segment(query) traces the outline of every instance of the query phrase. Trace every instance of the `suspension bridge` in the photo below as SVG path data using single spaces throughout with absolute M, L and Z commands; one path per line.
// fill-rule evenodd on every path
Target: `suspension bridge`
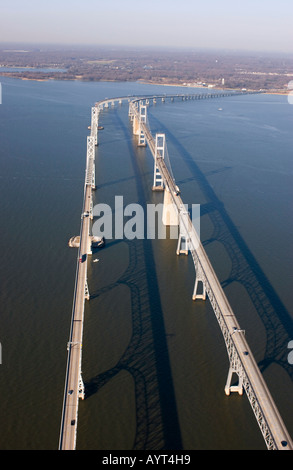
M 162 191 L 164 195 L 163 214 L 163 225 L 179 227 L 179 233 L 176 254 L 191 254 L 195 269 L 195 278 L 192 299 L 209 300 L 219 324 L 226 346 L 229 362 L 229 366 L 225 390 L 226 395 L 235 392 L 242 395 L 245 391 L 268 450 L 292 450 L 293 446 L 290 436 L 245 338 L 245 332 L 241 328 L 217 277 L 184 204 L 173 174 L 168 153 L 165 134 L 159 133 L 153 136 L 148 123 L 147 110 L 150 103 L 179 99 L 183 101 L 209 99 L 246 94 L 247 93 L 220 92 L 210 93 L 163 95 L 136 97 L 122 97 L 99 101 L 91 110 L 91 132 L 87 139 L 87 150 L 83 205 L 82 210 L 79 247 L 78 252 L 70 334 L 67 346 L 68 353 L 62 413 L 59 443 L 59 450 L 75 450 L 76 444 L 79 399 L 84 399 L 85 391 L 82 376 L 82 343 L 85 300 L 90 298 L 87 279 L 87 261 L 92 252 L 91 241 L 91 221 L 93 217 L 93 192 L 95 188 L 95 147 L 98 143 L 99 116 L 103 109 L 127 101 L 129 105 L 129 118 L 132 123 L 133 134 L 137 136 L 137 146 L 149 146 L 154 161 L 153 191 Z M 235 374 L 238 379 L 238 385 L 232 385 L 232 378 Z

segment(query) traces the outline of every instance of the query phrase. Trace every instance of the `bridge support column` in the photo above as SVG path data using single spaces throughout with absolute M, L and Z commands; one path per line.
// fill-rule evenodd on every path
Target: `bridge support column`
M 243 394 L 243 379 L 237 373 L 237 371 L 230 365 L 228 373 L 228 375 L 225 387 L 225 393 L 228 397 L 229 396 L 231 392 L 238 392 L 239 396 Z M 239 381 L 237 385 L 232 386 L 231 384 L 233 375 L 234 373 L 238 375 Z
M 188 217 L 188 213 L 184 207 L 182 207 L 181 209 L 180 207 L 179 222 L 179 234 L 176 253 L 178 255 L 183 254 L 188 255 L 189 245 L 189 235 L 184 223 L 183 218 L 187 218 Z
M 129 108 L 128 115 L 131 121 L 133 121 L 134 117 L 134 106 L 132 102 L 129 103 Z
M 155 191 L 160 191 L 164 190 L 164 186 L 163 179 L 161 175 L 157 166 L 157 159 L 159 158 L 163 158 L 164 160 L 165 152 L 165 134 L 156 134 L 155 149 L 154 175 L 153 188 L 151 188 Z
M 162 221 L 165 226 L 178 226 L 179 224 L 179 219 L 177 211 L 172 201 L 172 198 L 170 192 L 167 188 L 165 188 L 164 193 L 164 201 L 163 206 Z
M 188 240 L 187 236 L 182 233 L 180 230 L 179 234 L 176 253 L 178 255 L 183 254 L 188 255 Z
M 133 117 L 133 134 L 138 136 L 139 134 L 139 121 L 135 115 Z
M 139 124 L 139 128 L 138 135 L 139 137 L 138 146 L 146 146 L 146 138 L 144 133 L 143 133 L 141 124 L 144 123 L 146 124 L 147 122 L 147 107 L 144 105 L 140 105 Z
M 192 299 L 195 300 L 197 299 L 206 300 L 206 290 L 204 282 L 196 273 L 196 276 L 194 288 Z M 198 293 L 199 282 L 202 286 L 202 293 Z

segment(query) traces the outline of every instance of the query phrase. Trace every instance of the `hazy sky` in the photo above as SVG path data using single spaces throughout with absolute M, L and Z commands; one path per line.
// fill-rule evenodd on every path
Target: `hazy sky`
M 46 43 L 128 45 L 149 46 L 170 46 L 200 48 L 227 48 L 231 49 L 293 52 L 293 0 L 144 0 L 0 0 L 0 42 L 29 42 Z

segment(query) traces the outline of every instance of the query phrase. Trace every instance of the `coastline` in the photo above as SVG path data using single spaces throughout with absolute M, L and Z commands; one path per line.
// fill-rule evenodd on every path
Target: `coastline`
M 142 81 L 138 81 L 143 84 L 154 85 L 167 86 L 182 87 L 190 89 L 196 88 L 210 89 L 214 90 L 229 91 L 239 91 L 243 90 L 239 88 L 225 88 L 221 87 L 221 88 L 214 87 L 208 88 L 210 87 L 200 85 L 194 86 L 184 85 L 180 83 L 162 83 L 158 82 Z M 265 90 L 248 89 L 245 91 L 250 92 L 258 92 L 263 94 L 282 95 L 287 96 L 290 92 L 290 90 Z
M 142 84 L 151 85 L 163 86 L 170 87 L 179 87 L 191 89 L 196 89 L 200 88 L 205 89 L 213 89 L 225 91 L 240 91 L 244 89 L 240 88 L 223 88 L 225 87 L 218 88 L 215 86 L 210 87 L 202 85 L 191 86 L 187 84 L 179 83 L 162 83 L 158 81 L 136 80 L 133 82 L 137 82 Z M 93 81 L 91 80 L 83 80 L 82 75 L 78 75 L 72 78 L 64 78 L 52 76 L 49 76 L 45 78 L 28 77 L 22 76 L 17 76 L 13 73 L 7 73 L 1 74 L 0 70 L 0 77 L 4 77 L 17 79 L 27 81 L 46 82 L 51 80 L 70 81 Z M 247 89 L 246 92 L 258 92 L 263 94 L 280 95 L 285 96 L 289 95 L 290 89 L 284 90 Z M 113 82 L 117 81 L 118 83 L 124 80 L 96 80 L 96 82 L 101 82 L 99 81 L 108 82 L 106 81 Z

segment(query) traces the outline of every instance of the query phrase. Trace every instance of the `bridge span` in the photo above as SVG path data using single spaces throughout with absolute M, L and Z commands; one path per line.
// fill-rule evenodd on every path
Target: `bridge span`
M 241 396 L 245 391 L 266 444 L 268 450 L 293 450 L 293 443 L 249 347 L 245 337 L 245 333 L 241 328 L 216 275 L 183 202 L 169 163 L 166 158 L 167 152 L 165 134 L 157 134 L 154 138 L 148 125 L 147 108 L 151 102 L 179 99 L 184 100 L 217 98 L 247 93 L 220 93 L 161 95 L 138 97 L 125 97 L 106 99 L 98 102 L 91 110 L 91 132 L 87 139 L 87 150 L 85 180 L 80 232 L 80 243 L 78 252 L 70 334 L 67 347 L 68 353 L 61 423 L 59 443 L 59 450 L 74 450 L 76 445 L 79 399 L 84 399 L 85 393 L 82 377 L 82 342 L 85 300 L 90 298 L 87 280 L 87 261 L 91 251 L 91 221 L 93 217 L 93 192 L 95 188 L 95 147 L 98 143 L 98 131 L 99 115 L 102 109 L 125 101 L 129 102 L 129 116 L 133 125 L 133 133 L 138 136 L 138 146 L 148 145 L 154 159 L 154 177 L 153 190 L 164 192 L 163 224 L 179 226 L 179 233 L 176 255 L 191 253 L 195 268 L 195 281 L 192 299 L 209 299 L 223 335 L 229 359 L 229 369 L 224 393 L 238 392 Z M 231 385 L 233 373 L 238 376 L 238 385 Z

